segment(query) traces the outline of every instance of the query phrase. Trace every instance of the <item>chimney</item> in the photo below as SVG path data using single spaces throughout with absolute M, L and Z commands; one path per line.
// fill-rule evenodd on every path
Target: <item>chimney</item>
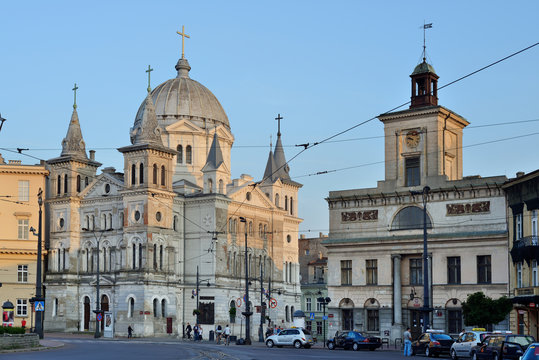
M 516 173 L 516 177 L 519 178 L 525 175 L 525 172 L 520 171 Z
M 95 161 L 95 150 L 91 150 L 89 151 L 90 155 L 90 160 Z

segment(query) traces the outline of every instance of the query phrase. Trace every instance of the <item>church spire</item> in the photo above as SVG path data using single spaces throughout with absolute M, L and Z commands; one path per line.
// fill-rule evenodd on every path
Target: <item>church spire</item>
M 139 124 L 132 131 L 132 141 L 133 145 L 147 144 L 163 146 L 154 106 L 151 95 L 151 93 L 148 93 L 141 118 L 134 121 Z
M 204 168 L 209 167 L 213 169 L 217 169 L 223 162 L 223 157 L 219 143 L 217 135 L 217 131 L 215 131 L 212 143 L 210 150 L 208 154 L 207 160 L 205 165 Z
M 81 130 L 77 111 L 76 110 L 76 105 L 73 106 L 73 111 L 66 136 L 62 142 L 62 149 L 61 156 L 71 156 L 80 158 L 84 159 L 88 159 L 86 154 L 85 147 L 85 143 L 84 143 Z
M 289 171 L 289 167 L 286 161 L 284 151 L 281 140 L 281 135 L 282 134 L 278 133 L 275 149 L 274 156 L 274 161 L 276 173 L 274 174 L 274 178 L 280 178 L 284 180 L 290 180 Z
M 273 178 L 275 177 L 274 171 L 275 173 L 275 164 L 272 150 L 270 148 L 268 159 L 264 173 L 263 179 L 268 181 L 273 182 Z

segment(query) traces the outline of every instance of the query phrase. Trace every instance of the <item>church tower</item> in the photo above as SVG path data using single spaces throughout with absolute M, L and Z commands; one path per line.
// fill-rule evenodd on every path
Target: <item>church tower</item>
M 230 181 L 230 171 L 227 167 L 224 161 L 222 152 L 218 141 L 217 130 L 214 135 L 211 147 L 207 159 L 206 163 L 202 169 L 204 180 L 204 186 L 203 193 L 215 193 L 226 194 L 226 186 Z

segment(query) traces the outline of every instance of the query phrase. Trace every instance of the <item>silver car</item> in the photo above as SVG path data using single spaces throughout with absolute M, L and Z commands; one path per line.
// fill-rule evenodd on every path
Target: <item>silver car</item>
M 454 360 L 461 358 L 467 358 L 471 357 L 471 349 L 475 346 L 479 344 L 489 333 L 483 328 L 475 328 L 470 331 L 465 331 L 459 335 L 458 340 L 452 344 L 450 352 L 451 358 Z
M 314 342 L 311 333 L 307 329 L 301 328 L 292 328 L 283 330 L 278 334 L 269 336 L 266 340 L 267 347 L 271 348 L 274 346 L 281 347 L 284 345 L 291 345 L 298 349 L 302 347 L 309 348 L 313 345 Z

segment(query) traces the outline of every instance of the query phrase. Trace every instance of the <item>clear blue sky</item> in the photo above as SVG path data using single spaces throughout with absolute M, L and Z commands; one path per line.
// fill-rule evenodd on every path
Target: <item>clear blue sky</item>
M 152 87 L 176 75 L 174 67 L 181 53 L 181 39 L 176 33 L 184 24 L 191 39 L 186 40 L 186 55 L 192 67 L 191 77 L 205 85 L 217 96 L 228 115 L 236 140 L 232 155 L 232 176 L 248 173 L 258 179 L 262 177 L 269 148 L 270 133 L 275 137 L 277 112 L 284 116 L 282 127 L 284 145 L 316 142 L 409 100 L 410 94 L 409 75 L 422 56 L 422 23 L 433 23 L 427 34 L 428 58 L 440 77 L 439 86 L 539 41 L 539 1 L 289 1 L 131 1 L 3 1 L 0 5 L 0 114 L 8 119 L 0 133 L 0 148 L 30 148 L 27 153 L 42 159 L 58 156 L 71 114 L 74 82 L 78 84 L 78 112 L 87 149 L 97 149 L 96 160 L 123 171 L 123 158 L 116 148 L 129 144 L 129 131 L 139 106 L 146 95 L 148 63 L 153 67 Z M 472 127 L 500 123 L 538 119 L 539 79 L 539 51 L 537 47 L 439 92 L 439 103 L 465 117 L 472 124 L 464 133 L 464 146 L 539 132 L 538 121 L 491 127 Z M 384 178 L 383 127 L 377 119 L 341 136 L 335 140 L 374 138 L 324 144 L 307 150 L 290 163 L 292 178 L 304 184 L 299 196 L 299 215 L 305 219 L 300 230 L 311 230 L 309 236 L 328 231 L 327 194 L 332 190 L 373 187 Z M 516 171 L 530 172 L 538 168 L 537 154 L 538 135 L 464 148 L 464 175 L 503 176 L 514 177 Z M 34 163 L 33 159 L 0 150 L 5 158 Z M 355 166 L 351 169 L 318 176 L 303 176 L 312 173 Z M 287 159 L 299 152 L 299 148 L 285 147 Z

